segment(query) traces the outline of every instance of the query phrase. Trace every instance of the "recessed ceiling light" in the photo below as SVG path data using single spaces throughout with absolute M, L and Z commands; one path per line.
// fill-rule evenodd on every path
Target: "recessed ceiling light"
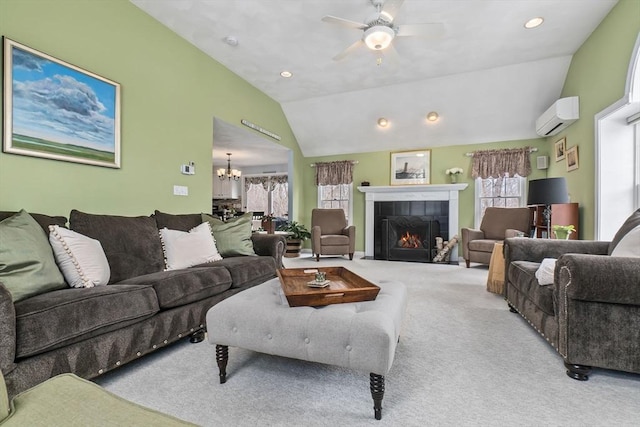
M 433 122 L 437 121 L 439 118 L 439 116 L 437 112 L 431 111 L 433 112 L 429 112 L 426 117 L 428 121 Z
M 292 73 L 289 71 L 285 71 L 287 70 L 280 72 L 281 77 L 285 78 L 289 78 L 292 77 Z
M 233 47 L 237 46 L 239 43 L 238 39 L 234 36 L 227 36 L 223 38 L 223 41 L 227 44 Z
M 381 127 L 386 127 L 388 124 L 389 123 L 387 119 L 382 117 L 377 120 L 377 124 Z
M 523 26 L 527 29 L 531 29 L 535 28 L 539 26 L 544 22 L 544 18 L 540 17 L 536 17 L 527 21 Z

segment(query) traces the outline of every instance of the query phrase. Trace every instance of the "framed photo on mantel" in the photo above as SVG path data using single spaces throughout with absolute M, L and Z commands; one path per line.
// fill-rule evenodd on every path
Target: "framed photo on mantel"
M 430 184 L 430 158 L 431 150 L 422 150 L 418 151 L 412 151 L 391 153 L 391 174 L 390 181 L 391 185 L 405 185 Z

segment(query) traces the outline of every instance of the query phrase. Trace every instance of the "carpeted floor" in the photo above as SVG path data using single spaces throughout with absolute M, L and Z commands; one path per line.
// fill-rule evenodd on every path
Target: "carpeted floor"
M 374 420 L 368 373 L 250 352 L 230 347 L 227 384 L 219 384 L 214 347 L 206 341 L 195 345 L 184 341 L 98 378 L 96 382 L 117 394 L 139 403 L 205 426 L 521 426 L 640 426 L 640 375 L 595 369 L 588 382 L 579 382 L 566 377 L 560 356 L 518 315 L 510 313 L 502 297 L 486 292 L 487 266 L 477 266 L 469 269 L 459 266 L 333 258 L 322 258 L 319 264 L 304 253 L 302 258 L 285 259 L 286 267 L 326 266 L 343 265 L 371 280 L 401 280 L 408 286 L 409 304 L 393 367 L 387 377 L 382 421 Z

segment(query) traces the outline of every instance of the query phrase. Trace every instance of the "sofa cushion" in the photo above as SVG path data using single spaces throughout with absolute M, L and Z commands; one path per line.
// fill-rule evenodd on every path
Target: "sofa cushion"
M 215 263 L 216 266 L 223 266 L 228 270 L 232 279 L 232 288 L 238 288 L 256 285 L 276 276 L 276 266 L 275 259 L 270 256 L 256 256 L 250 257 L 243 256 L 239 257 L 229 257 Z
M 226 223 L 208 214 L 202 214 L 202 220 L 209 222 L 218 250 L 222 257 L 238 256 L 243 255 L 255 255 L 251 238 L 252 232 L 252 213 L 249 212 L 237 217 L 229 219 Z
M 478 240 L 473 240 L 468 243 L 468 247 L 470 251 L 492 253 L 495 245 L 499 240 L 483 239 L 476 239 Z
M 555 315 L 553 298 L 554 286 L 540 286 L 535 274 L 540 266 L 540 263 L 525 261 L 512 261 L 508 269 L 508 281 L 523 294 L 541 310 L 550 315 Z
M 89 287 L 107 285 L 110 275 L 109 265 L 101 245 L 99 241 L 56 225 L 50 225 L 49 242 L 53 250 L 56 262 L 61 270 L 66 281 L 71 287 Z
M 205 222 L 192 229 L 188 232 L 163 228 L 159 231 L 163 247 L 165 257 L 166 269 L 171 270 L 186 268 L 199 264 L 217 261 L 222 259 L 216 247 L 209 223 Z
M 189 231 L 203 222 L 201 214 L 171 214 L 165 213 L 155 210 L 153 216 L 157 224 L 157 229 L 167 228 L 171 230 Z
M 128 279 L 112 286 L 129 285 L 151 285 L 155 290 L 159 307 L 165 309 L 180 306 L 222 293 L 230 288 L 232 284 L 232 278 L 230 272 L 223 266 L 218 266 L 218 261 L 214 264 L 209 264 L 205 267 L 195 267 L 186 269 L 165 271 L 150 274 Z
M 70 228 L 86 236 L 99 240 L 103 248 L 111 270 L 110 283 L 116 283 L 129 278 L 164 270 L 164 258 L 160 239 L 155 219 L 148 217 L 127 217 L 111 215 L 94 215 L 72 210 L 70 216 Z
M 612 251 L 611 256 L 628 257 L 640 257 L 640 224 L 627 233 L 618 243 Z
M 640 209 L 638 209 L 626 220 L 617 232 L 609 245 L 608 254 L 611 255 L 613 251 L 619 243 L 627 234 L 640 225 Z
M 159 310 L 156 295 L 151 286 L 125 286 L 113 285 L 88 288 L 69 288 L 38 295 L 15 304 L 16 314 L 16 358 L 26 357 L 57 348 L 133 324 L 143 319 L 150 317 Z
M 68 287 L 55 261 L 51 247 L 40 225 L 26 211 L 22 211 L 0 222 L 0 279 L 9 291 L 14 302 L 22 300 L 38 294 Z

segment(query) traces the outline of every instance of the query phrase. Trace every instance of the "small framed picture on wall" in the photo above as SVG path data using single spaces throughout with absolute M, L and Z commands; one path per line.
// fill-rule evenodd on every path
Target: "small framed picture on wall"
M 566 145 L 566 137 L 563 137 L 563 138 L 555 142 L 555 161 L 557 162 L 562 160 L 565 159 Z
M 575 170 L 579 168 L 578 147 L 574 146 L 566 150 L 566 167 L 567 171 L 570 171 Z

